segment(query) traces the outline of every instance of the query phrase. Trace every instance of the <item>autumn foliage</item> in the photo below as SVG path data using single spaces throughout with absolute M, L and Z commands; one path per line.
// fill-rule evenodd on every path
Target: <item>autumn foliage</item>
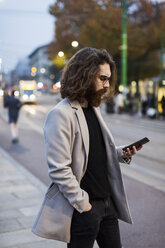
M 62 50 L 65 54 L 68 59 L 75 53 L 77 49 L 88 46 L 98 48 L 103 48 L 110 52 L 116 62 L 118 69 L 118 77 L 120 81 L 121 53 L 121 43 L 122 21 L 122 0 L 56 0 L 54 4 L 50 6 L 50 12 L 55 18 L 55 34 L 54 41 L 49 45 L 48 50 L 49 57 L 53 60 L 57 55 L 58 51 Z M 150 0 L 127 0 L 128 10 L 127 26 L 128 36 L 128 83 L 132 80 L 136 80 L 159 75 L 161 66 L 160 61 L 160 52 L 161 36 L 165 31 L 165 3 L 156 3 Z M 70 43 L 74 40 L 76 40 L 80 43 L 78 48 L 73 48 Z

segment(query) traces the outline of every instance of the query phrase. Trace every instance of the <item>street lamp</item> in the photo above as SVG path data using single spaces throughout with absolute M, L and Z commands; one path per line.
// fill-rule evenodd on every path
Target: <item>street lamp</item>
M 79 43 L 76 41 L 72 41 L 71 45 L 73 46 L 71 47 L 76 47 L 74 48 L 78 47 Z
M 31 76 L 34 77 L 36 76 L 37 68 L 36 67 L 32 67 L 31 70 Z
M 122 67 L 121 76 L 121 81 L 124 88 L 126 87 L 127 83 L 127 0 L 123 0 L 123 7 L 122 24 L 122 47 L 121 45 L 122 51 L 122 65 L 121 69 Z
M 37 72 L 37 68 L 36 67 L 32 67 L 31 70 L 31 72 L 36 73 Z
M 46 69 L 45 68 L 41 68 L 40 71 L 43 75 L 46 71 Z
M 63 51 L 59 51 L 58 54 L 59 57 L 63 57 L 64 56 L 64 52 Z
M 54 74 L 50 74 L 50 78 L 51 80 L 55 79 L 55 75 Z

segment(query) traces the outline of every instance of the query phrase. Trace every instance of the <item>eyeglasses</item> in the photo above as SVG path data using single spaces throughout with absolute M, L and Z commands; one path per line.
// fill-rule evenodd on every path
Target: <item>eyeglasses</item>
M 111 77 L 108 77 L 104 75 L 99 75 L 98 78 L 102 81 L 103 85 L 104 86 L 108 80 L 109 84 L 110 84 Z

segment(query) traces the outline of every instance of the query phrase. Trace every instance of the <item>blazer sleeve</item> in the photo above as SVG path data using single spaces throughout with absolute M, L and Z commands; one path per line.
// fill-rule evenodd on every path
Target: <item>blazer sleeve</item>
M 72 144 L 74 136 L 73 125 L 73 119 L 68 116 L 67 112 L 57 108 L 54 108 L 48 115 L 44 128 L 45 145 L 46 149 L 46 155 L 49 169 L 48 173 L 51 179 L 58 187 L 60 191 L 73 207 L 77 209 L 79 212 L 83 212 L 88 205 L 89 199 L 87 192 L 81 189 L 79 184 L 77 180 L 72 171 L 71 165 L 72 163 Z
M 128 159 L 127 160 L 123 158 L 123 153 L 122 148 L 126 147 L 124 146 L 117 146 L 116 148 L 119 161 L 119 162 L 123 163 L 130 164 L 132 159 L 131 157 Z

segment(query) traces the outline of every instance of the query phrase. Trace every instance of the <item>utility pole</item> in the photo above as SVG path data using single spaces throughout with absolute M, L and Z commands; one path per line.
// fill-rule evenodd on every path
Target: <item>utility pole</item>
M 165 71 L 164 73 L 165 67 L 165 36 L 163 32 L 161 35 L 161 69 L 160 78 L 161 84 L 164 79 L 165 81 Z
M 123 0 L 123 4 L 122 8 L 123 6 L 122 22 L 122 65 L 121 69 L 122 67 L 121 76 L 121 80 L 123 87 L 126 87 L 127 83 L 127 0 Z

